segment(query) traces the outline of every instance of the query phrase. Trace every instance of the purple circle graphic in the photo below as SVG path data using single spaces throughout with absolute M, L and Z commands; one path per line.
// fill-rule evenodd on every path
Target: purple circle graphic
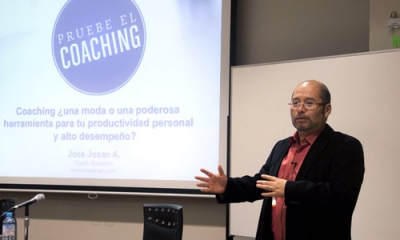
M 70 0 L 65 4 L 58 17 L 53 30 L 52 45 L 53 57 L 58 70 L 67 83 L 75 89 L 86 94 L 95 95 L 100 95 L 114 92 L 123 86 L 133 77 L 141 63 L 145 48 L 145 24 L 139 8 L 133 0 Z

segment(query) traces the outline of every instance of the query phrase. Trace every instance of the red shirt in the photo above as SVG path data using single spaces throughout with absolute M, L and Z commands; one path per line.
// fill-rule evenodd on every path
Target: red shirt
M 290 181 L 294 181 L 301 166 L 311 146 L 314 142 L 320 133 L 323 129 L 323 128 L 305 137 L 300 143 L 299 141 L 297 132 L 292 135 L 290 139 L 290 147 L 288 153 L 282 162 L 277 177 L 283 179 Z M 286 240 L 286 207 L 285 203 L 284 198 L 276 198 L 276 206 L 272 210 L 272 225 L 271 227 L 274 234 L 274 240 Z

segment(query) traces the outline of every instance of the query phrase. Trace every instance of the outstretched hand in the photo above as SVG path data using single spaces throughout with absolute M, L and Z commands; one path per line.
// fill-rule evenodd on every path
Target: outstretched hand
M 202 182 L 196 184 L 199 188 L 200 186 L 202 192 L 218 194 L 223 194 L 225 191 L 227 183 L 227 177 L 225 174 L 221 165 L 219 165 L 218 168 L 218 174 L 215 174 L 205 169 L 200 169 L 200 171 L 206 175 L 207 175 L 207 177 L 197 176 L 194 178 Z

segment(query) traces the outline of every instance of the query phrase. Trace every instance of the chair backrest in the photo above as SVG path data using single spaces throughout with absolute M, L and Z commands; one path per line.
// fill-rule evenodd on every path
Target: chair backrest
M 144 204 L 143 208 L 144 216 L 144 225 L 143 240 L 182 240 L 183 224 L 183 211 L 182 206 L 173 204 L 151 203 L 153 204 Z

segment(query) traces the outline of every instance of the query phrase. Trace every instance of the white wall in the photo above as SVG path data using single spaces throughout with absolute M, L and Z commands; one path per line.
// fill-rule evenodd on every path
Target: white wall
M 316 79 L 321 80 L 328 86 L 332 93 L 332 102 L 333 110 L 327 121 L 336 131 L 340 131 L 358 138 L 363 145 L 364 150 L 366 171 L 357 206 L 353 215 L 352 236 L 354 240 L 400 239 L 399 232 L 397 226 L 400 219 L 400 208 L 396 205 L 400 193 L 392 190 L 396 188 L 398 172 L 394 169 L 400 168 L 400 162 L 396 159 L 400 152 L 393 143 L 400 133 L 400 127 L 392 107 L 387 107 L 397 98 L 396 94 L 400 89 L 398 78 L 398 62 L 400 58 L 400 49 L 387 51 L 371 52 L 360 54 L 342 55 L 338 57 L 319 58 L 308 61 L 292 61 L 279 64 L 252 65 L 245 67 L 235 67 L 232 71 L 232 91 L 231 172 L 237 176 L 256 171 L 261 167 L 277 140 L 293 133 L 294 129 L 291 123 L 286 103 L 290 99 L 294 86 L 304 79 Z M 257 225 L 261 202 L 249 204 L 231 204 L 231 232 L 242 236 L 253 236 Z M 379 104 L 365 104 L 366 99 L 379 99 Z M 379 195 L 375 192 L 379 188 Z M 246 218 L 246 224 L 242 223 Z

